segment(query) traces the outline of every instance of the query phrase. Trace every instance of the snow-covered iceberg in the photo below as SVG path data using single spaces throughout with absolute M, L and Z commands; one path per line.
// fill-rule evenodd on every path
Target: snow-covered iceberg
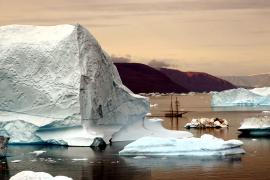
M 76 144 L 76 142 L 88 141 L 84 146 L 89 146 L 94 137 L 101 137 L 107 142 L 111 139 L 112 135 L 120 130 L 124 125 L 138 121 L 142 121 L 149 109 L 149 103 L 147 99 L 141 96 L 134 94 L 122 84 L 120 77 L 113 63 L 108 56 L 101 48 L 96 40 L 86 29 L 79 25 L 36 26 L 24 25 L 11 25 L 0 27 L 0 116 L 2 130 L 14 137 L 9 141 L 19 143 L 35 143 L 40 141 L 63 142 L 69 145 L 82 145 L 82 143 Z M 63 132 L 66 131 L 62 128 L 69 128 L 71 134 L 64 140 Z M 52 136 L 48 133 L 53 129 L 56 136 Z M 1 114 L 8 114 L 11 116 L 1 116 Z M 41 131 L 38 136 L 37 131 Z M 74 134 L 75 131 L 78 135 Z
M 22 171 L 18 173 L 10 178 L 10 180 L 71 180 L 73 179 L 65 176 L 57 176 L 53 177 L 53 176 L 45 172 L 40 172 L 26 171 Z
M 219 106 L 223 107 L 228 106 L 270 106 L 270 88 L 257 88 L 250 90 L 248 90 L 243 88 L 239 88 L 237 89 L 233 89 L 220 92 L 212 95 L 212 101 L 211 103 L 213 107 L 217 107 Z
M 253 117 L 244 119 L 244 120 L 241 124 L 240 128 L 238 130 L 242 132 L 244 134 L 254 135 L 261 136 L 269 136 L 270 134 L 270 117 L 268 116 L 263 116 L 261 117 Z
M 228 121 L 226 119 L 214 118 L 203 118 L 195 119 L 195 118 L 191 120 L 191 122 L 186 124 L 185 127 L 186 128 L 223 128 L 228 127 Z
M 144 156 L 142 155 L 157 156 L 161 155 L 164 156 L 176 155 L 199 156 L 219 156 L 235 154 L 241 154 L 246 152 L 240 147 L 244 144 L 239 140 L 231 140 L 225 141 L 222 139 L 217 138 L 211 135 L 206 134 L 198 138 L 185 138 L 181 139 L 171 138 L 146 137 L 141 138 L 125 146 L 123 150 L 119 152 L 120 155 L 129 156 Z

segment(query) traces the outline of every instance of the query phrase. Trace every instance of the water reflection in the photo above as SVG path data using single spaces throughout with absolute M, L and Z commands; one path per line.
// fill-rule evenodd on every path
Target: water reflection
M 0 160 L 0 179 L 8 179 L 9 177 L 9 170 L 7 160 L 5 157 L 1 157 Z
M 192 167 L 199 167 L 206 170 L 211 170 L 212 168 L 216 168 L 220 166 L 223 166 L 232 167 L 240 164 L 242 157 L 242 155 L 234 155 L 232 156 L 224 156 L 206 157 L 208 156 L 200 157 L 185 156 L 163 157 L 148 157 L 144 159 L 138 159 L 131 157 L 122 157 L 123 160 L 130 166 L 141 168 L 163 169 L 170 169 L 175 168 L 188 169 Z

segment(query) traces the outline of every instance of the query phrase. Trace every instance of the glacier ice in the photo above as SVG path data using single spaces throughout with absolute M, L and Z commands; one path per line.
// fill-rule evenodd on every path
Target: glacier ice
M 264 96 L 269 96 L 270 94 L 270 87 L 263 87 L 261 88 L 256 88 L 249 90 L 252 92 L 259 95 Z
M 270 88 L 257 88 L 249 90 L 247 89 L 241 88 L 237 88 L 239 89 L 233 89 L 220 92 L 217 93 L 212 95 L 212 101 L 211 103 L 213 107 L 224 106 L 222 107 L 229 106 L 269 106 L 270 104 Z
M 124 149 L 119 152 L 120 155 L 133 156 L 143 156 L 148 155 L 152 156 L 159 155 L 165 156 L 176 155 L 201 156 L 212 156 L 214 155 L 219 156 L 235 154 L 241 154 L 245 152 L 241 147 L 244 144 L 239 140 L 231 140 L 225 141 L 208 134 L 204 134 L 199 138 L 185 138 L 181 139 L 171 138 L 147 137 L 143 137 L 125 146 Z
M 43 180 L 71 180 L 73 179 L 65 176 L 57 176 L 53 177 L 53 176 L 45 172 L 40 172 L 26 171 L 22 171 L 18 173 L 10 178 L 10 180 L 31 180 L 29 179 L 34 180 L 34 179 Z
M 104 53 L 96 40 L 86 29 L 79 25 L 36 26 L 26 25 L 9 25 L 0 27 L 0 120 L 2 129 L 12 137 L 10 142 L 17 143 L 31 143 L 46 142 L 69 145 L 89 146 L 95 137 L 102 137 L 107 143 L 114 133 L 118 132 L 125 125 L 138 121 L 142 121 L 149 109 L 149 103 L 147 99 L 141 96 L 134 94 L 122 84 L 120 77 L 114 65 L 106 53 Z

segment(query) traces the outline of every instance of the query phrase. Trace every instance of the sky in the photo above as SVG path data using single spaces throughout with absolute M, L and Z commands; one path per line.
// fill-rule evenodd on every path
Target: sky
M 96 38 L 107 53 L 111 55 L 128 59 L 132 62 L 159 64 L 185 71 L 198 71 L 207 72 L 214 75 L 245 75 L 265 73 L 270 73 L 270 0 L 0 0 L 0 25 L 17 24 L 51 25 L 60 24 L 74 24 L 78 23 L 86 27 Z

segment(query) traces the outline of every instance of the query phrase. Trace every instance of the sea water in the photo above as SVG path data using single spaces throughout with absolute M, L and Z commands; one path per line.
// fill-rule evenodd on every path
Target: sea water
M 137 179 L 141 180 L 148 179 L 245 179 L 270 179 L 270 139 L 266 137 L 241 137 L 240 132 L 237 131 L 243 118 L 260 116 L 263 110 L 269 110 L 270 107 L 252 108 L 237 107 L 228 109 L 214 109 L 210 107 L 210 95 L 201 95 L 183 96 L 179 96 L 180 104 L 179 108 L 189 112 L 181 118 L 169 118 L 161 117 L 164 119 L 163 126 L 168 129 L 181 130 L 186 130 L 183 126 L 193 118 L 208 117 L 216 117 L 228 119 L 229 124 L 229 128 L 215 129 L 193 129 L 187 130 L 194 134 L 194 136 L 198 137 L 206 133 L 225 139 L 239 139 L 244 142 L 244 148 L 247 153 L 243 155 L 219 157 L 188 157 L 184 156 L 170 157 L 165 156 L 159 157 L 122 157 L 117 154 L 128 142 L 124 142 L 114 143 L 103 150 L 84 147 L 41 146 L 9 146 L 8 153 L 9 157 L 0 160 L 0 179 L 4 180 L 17 173 L 24 170 L 40 171 L 44 171 L 54 175 L 63 175 L 71 177 L 75 180 L 94 179 Z M 152 116 L 163 116 L 165 112 L 170 111 L 170 96 L 150 97 L 151 104 L 158 104 L 151 109 Z

